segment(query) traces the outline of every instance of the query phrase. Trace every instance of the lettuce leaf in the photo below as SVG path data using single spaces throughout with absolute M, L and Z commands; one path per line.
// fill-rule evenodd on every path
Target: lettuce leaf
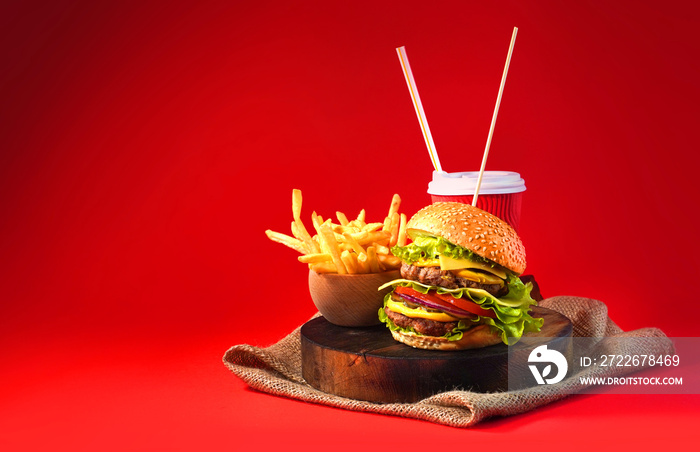
M 391 252 L 405 262 L 411 264 L 422 259 L 436 259 L 441 254 L 454 259 L 468 259 L 474 262 L 484 263 L 495 267 L 495 263 L 478 255 L 467 249 L 454 244 L 441 237 L 422 235 L 413 238 L 413 242 L 405 246 L 395 246 L 391 248 Z

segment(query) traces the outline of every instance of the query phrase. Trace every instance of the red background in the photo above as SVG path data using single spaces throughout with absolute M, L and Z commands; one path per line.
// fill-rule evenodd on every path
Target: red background
M 289 232 L 292 188 L 303 189 L 305 222 L 313 209 L 327 217 L 340 210 L 352 215 L 366 207 L 369 218 L 383 219 L 393 192 L 403 197 L 402 211 L 410 215 L 426 203 L 431 167 L 394 48 L 405 44 L 445 171 L 478 170 L 513 26 L 520 28 L 486 169 L 520 171 L 528 186 L 520 232 L 528 252 L 528 272 L 536 275 L 545 296 L 578 295 L 606 301 L 612 318 L 625 330 L 656 325 L 670 336 L 698 336 L 694 282 L 700 269 L 696 221 L 698 149 L 698 11 L 692 2 L 587 1 L 323 2 L 121 2 L 59 1 L 55 2 L 3 2 L 0 8 L 0 266 L 0 447 L 6 450 L 207 450 L 215 446 L 317 444 L 340 450 L 445 443 L 594 447 L 622 443 L 645 449 L 697 438 L 698 396 L 575 396 L 525 415 L 489 421 L 467 431 L 399 418 L 344 411 L 271 396 L 250 390 L 220 363 L 224 351 L 233 344 L 270 345 L 315 313 L 306 289 L 306 270 L 293 251 L 267 240 L 264 229 Z

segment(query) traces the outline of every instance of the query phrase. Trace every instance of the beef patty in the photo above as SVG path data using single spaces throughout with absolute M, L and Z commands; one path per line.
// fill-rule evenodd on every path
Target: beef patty
M 505 296 L 508 292 L 508 287 L 504 284 L 485 284 L 460 277 L 449 271 L 440 269 L 440 267 L 420 267 L 408 264 L 403 261 L 400 271 L 403 278 L 417 281 L 424 284 L 438 286 L 453 289 L 469 287 L 469 288 L 482 289 L 497 297 Z
M 412 318 L 400 313 L 395 312 L 385 307 L 384 310 L 390 320 L 396 325 L 403 328 L 412 328 L 417 332 L 423 335 L 439 337 L 443 336 L 454 329 L 458 323 L 457 321 L 447 322 L 441 322 L 427 319 L 417 318 Z
M 420 318 L 412 318 L 400 313 L 392 311 L 386 306 L 384 310 L 388 318 L 396 325 L 403 328 L 412 328 L 421 335 L 440 337 L 452 331 L 457 325 L 459 321 L 453 321 L 445 322 Z M 474 314 L 468 314 L 464 319 L 467 325 L 471 322 L 468 320 L 478 317 Z M 404 301 L 397 295 L 392 292 L 392 297 L 395 301 L 402 302 Z

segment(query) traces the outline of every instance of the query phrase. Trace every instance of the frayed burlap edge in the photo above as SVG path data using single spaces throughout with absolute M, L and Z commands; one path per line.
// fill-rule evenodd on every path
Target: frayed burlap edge
M 293 399 L 351 410 L 398 416 L 423 420 L 454 427 L 470 427 L 492 416 L 509 416 L 529 411 L 585 389 L 578 384 L 580 376 L 618 376 L 630 371 L 626 369 L 601 368 L 589 368 L 555 385 L 539 386 L 518 391 L 491 393 L 478 393 L 459 390 L 444 392 L 414 403 L 392 403 L 382 404 L 350 399 L 322 392 L 308 385 L 302 377 L 300 326 L 276 344 L 263 348 L 243 344 L 231 347 L 222 358 L 225 366 L 252 388 L 264 392 Z M 626 353 L 649 353 L 651 347 L 654 353 L 668 353 L 674 349 L 671 341 L 657 328 L 646 328 L 624 333 L 608 316 L 606 305 L 600 301 L 576 297 L 553 297 L 540 302 L 541 306 L 560 312 L 572 320 L 574 337 L 614 337 L 657 338 L 653 341 L 634 343 L 638 350 L 625 350 Z M 605 350 L 605 353 L 614 353 L 616 350 Z M 658 338 L 667 338 L 660 342 Z

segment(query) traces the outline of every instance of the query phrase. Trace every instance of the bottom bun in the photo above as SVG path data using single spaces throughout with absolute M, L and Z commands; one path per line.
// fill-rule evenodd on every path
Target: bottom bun
M 479 325 L 464 332 L 463 336 L 460 340 L 454 341 L 449 341 L 446 337 L 424 336 L 409 332 L 391 331 L 393 338 L 398 341 L 415 348 L 430 350 L 437 350 L 448 351 L 472 349 L 484 347 L 497 344 L 502 342 L 501 335 L 497 333 L 492 332 L 488 325 Z

